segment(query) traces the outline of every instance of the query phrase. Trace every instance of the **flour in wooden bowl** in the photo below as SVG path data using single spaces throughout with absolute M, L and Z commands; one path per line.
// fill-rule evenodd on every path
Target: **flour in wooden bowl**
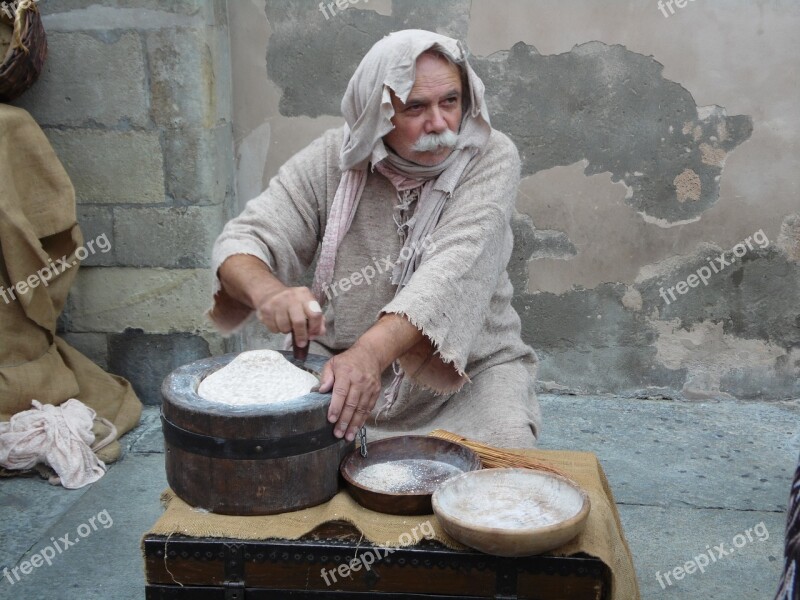
M 242 353 L 227 365 L 203 379 L 197 390 L 198 395 L 205 400 L 233 405 L 269 404 L 283 402 L 306 395 L 319 381 L 316 376 L 294 365 L 278 352 L 271 350 L 256 350 Z
M 564 480 L 545 473 L 520 469 L 493 469 L 486 471 L 473 473 L 469 479 L 465 478 L 441 489 L 437 499 L 441 508 L 453 517 L 476 526 L 512 530 L 547 527 L 567 520 L 578 514 L 583 505 L 583 496 L 575 487 Z
M 549 551 L 562 545 L 580 533 L 585 527 L 590 509 L 589 496 L 572 481 L 560 476 L 545 472 L 518 468 L 494 468 L 465 473 L 451 479 L 440 486 L 432 496 L 432 508 L 444 530 L 457 541 L 486 553 L 501 556 L 525 556 Z
M 443 482 L 456 475 L 460 474 L 464 471 L 453 465 L 441 461 L 426 459 L 402 459 L 373 464 L 365 467 L 353 478 L 358 484 L 377 492 L 386 493 L 413 494 L 431 494 Z

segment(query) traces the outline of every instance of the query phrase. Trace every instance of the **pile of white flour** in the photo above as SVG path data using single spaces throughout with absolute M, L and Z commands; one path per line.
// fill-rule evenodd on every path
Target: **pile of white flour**
M 463 472 L 458 467 L 440 461 L 425 459 L 401 459 L 368 465 L 358 472 L 354 478 L 357 483 L 372 490 L 384 493 L 417 494 L 430 494 L 444 481 Z
M 320 382 L 314 375 L 295 366 L 279 353 L 272 350 L 255 350 L 242 353 L 227 365 L 205 378 L 198 387 L 197 393 L 202 399 L 233 405 L 271 404 L 290 400 L 308 394 L 311 388 Z
M 584 497 L 571 485 L 559 479 L 536 471 L 520 469 L 494 469 L 475 473 L 474 477 L 462 479 L 441 490 L 438 496 L 439 504 L 446 514 L 476 526 L 513 530 L 544 527 L 565 521 L 578 514 L 583 507 Z

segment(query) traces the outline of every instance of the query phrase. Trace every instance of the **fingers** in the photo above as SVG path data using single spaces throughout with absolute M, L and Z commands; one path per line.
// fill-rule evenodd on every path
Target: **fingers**
M 341 420 L 341 415 L 343 411 L 343 406 L 350 390 L 349 382 L 342 377 L 339 377 L 334 380 L 332 398 L 328 413 L 328 418 L 329 422 L 334 423 Z M 337 437 L 342 437 L 341 435 L 337 435 Z M 335 434 L 338 433 L 335 429 Z
M 309 339 L 325 333 L 325 323 L 322 309 L 319 303 L 315 300 L 305 300 L 292 304 L 289 309 L 291 326 L 296 340 L 299 347 L 304 347 L 307 343 Z M 311 295 L 309 291 L 307 295 Z
M 370 388 L 363 389 L 356 385 L 349 384 L 334 387 L 334 399 L 329 410 L 329 422 L 335 422 L 334 435 L 339 438 L 344 437 L 349 441 L 353 440 L 361 426 L 365 423 L 370 412 L 377 401 L 378 393 Z
M 344 408 L 341 416 L 333 434 L 337 437 L 345 436 L 348 441 L 352 441 L 366 421 L 369 413 L 374 406 L 378 396 L 369 392 L 359 394 L 356 401 L 356 394 L 348 394 L 348 397 L 344 404 Z
M 294 339 L 298 347 L 302 348 L 308 345 L 308 335 L 306 314 L 301 304 L 293 304 L 289 306 L 288 314 L 291 327 L 290 331 L 294 332 Z
M 362 352 L 354 349 L 350 349 L 330 359 L 323 369 L 319 391 L 324 393 L 332 389 L 332 396 L 328 411 L 328 421 L 335 424 L 333 432 L 337 438 L 345 438 L 349 441 L 354 440 L 358 430 L 366 421 L 370 412 L 376 404 L 380 390 L 380 369 L 378 363 Z
M 325 334 L 325 321 L 322 309 L 308 288 L 304 287 L 287 288 L 281 292 L 270 297 L 260 306 L 256 307 L 259 320 L 272 332 L 294 333 L 296 341 L 299 347 L 305 347 L 310 339 Z
M 322 309 L 320 305 L 317 301 L 313 299 L 305 303 L 305 311 L 308 321 L 308 336 L 314 336 L 323 335 L 325 332 L 325 322 Z
M 324 366 L 320 378 L 320 384 L 318 390 L 321 393 L 326 393 L 330 391 L 334 382 L 334 376 L 332 363 L 334 362 L 332 357 Z M 331 412 L 329 408 L 329 421 L 330 419 Z M 330 422 L 335 422 L 335 418 Z

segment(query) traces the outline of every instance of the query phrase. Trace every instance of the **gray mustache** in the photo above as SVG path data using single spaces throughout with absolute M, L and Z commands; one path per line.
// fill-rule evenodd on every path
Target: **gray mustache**
M 445 147 L 452 148 L 456 145 L 458 138 L 457 134 L 450 130 L 447 130 L 440 134 L 424 134 L 412 145 L 412 150 L 419 152 L 424 152 L 436 150 L 440 147 Z

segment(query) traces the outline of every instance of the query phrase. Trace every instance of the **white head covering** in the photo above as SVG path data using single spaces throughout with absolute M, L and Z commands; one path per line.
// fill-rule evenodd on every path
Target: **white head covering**
M 416 61 L 423 52 L 432 49 L 439 51 L 459 66 L 466 75 L 467 89 L 462 90 L 468 101 L 467 108 L 462 119 L 461 137 L 457 150 L 470 145 L 484 145 L 490 131 L 490 122 L 484 99 L 484 85 L 467 61 L 467 55 L 460 41 L 428 31 L 412 29 L 392 33 L 378 41 L 363 58 L 351 79 L 342 100 L 341 109 L 347 125 L 345 138 L 340 155 L 341 171 L 366 168 L 367 160 L 374 165 L 387 157 L 387 150 L 381 139 L 395 127 L 391 122 L 394 112 L 390 94 L 390 88 L 400 100 L 405 103 L 415 83 Z
M 487 143 L 491 130 L 489 118 L 484 99 L 484 84 L 468 64 L 466 51 L 458 40 L 423 30 L 404 30 L 390 34 L 374 44 L 362 60 L 351 79 L 342 100 L 341 108 L 346 121 L 340 157 L 342 176 L 333 201 L 311 290 L 322 305 L 326 301 L 322 288 L 332 281 L 337 250 L 353 219 L 365 184 L 368 164 L 375 166 L 397 186 L 406 189 L 423 186 L 415 213 L 408 223 L 408 233 L 404 243 L 414 250 L 433 231 L 448 197 L 456 187 L 467 164 Z M 403 103 L 407 100 L 415 81 L 416 61 L 422 53 L 432 49 L 441 52 L 459 66 L 465 76 L 466 86 L 462 92 L 467 101 L 456 146 L 445 160 L 434 166 L 423 166 L 401 158 L 384 145 L 382 138 L 394 128 L 391 119 L 394 115 L 390 91 L 394 92 Z M 399 290 L 406 284 L 423 257 L 421 252 L 413 252 L 413 259 L 396 264 L 393 279 Z

